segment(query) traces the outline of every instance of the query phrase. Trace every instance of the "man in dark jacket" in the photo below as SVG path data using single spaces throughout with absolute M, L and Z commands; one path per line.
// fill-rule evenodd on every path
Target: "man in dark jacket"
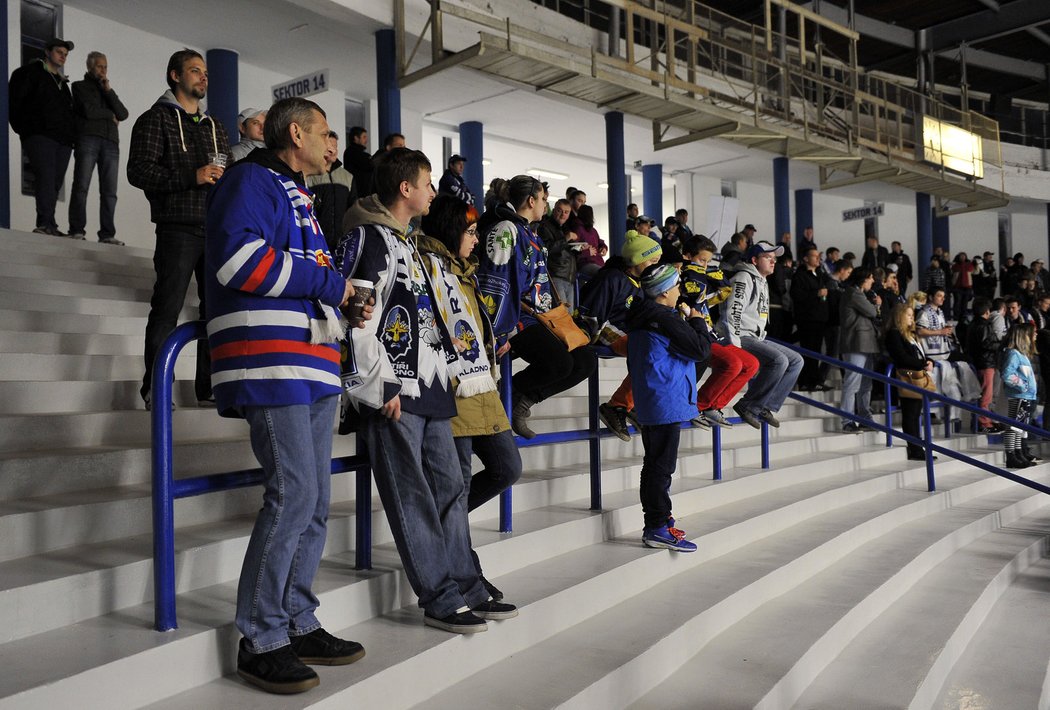
M 201 111 L 200 102 L 206 96 L 208 84 L 207 70 L 203 57 L 193 50 L 182 50 L 170 56 L 166 77 L 169 88 L 152 107 L 138 118 L 133 128 L 127 168 L 128 182 L 144 191 L 150 205 L 151 219 L 156 225 L 155 269 L 157 277 L 146 327 L 144 352 L 145 374 L 140 392 L 148 409 L 151 402 L 151 383 L 153 363 L 162 342 L 176 326 L 191 276 L 196 276 L 200 301 L 200 318 L 205 319 L 204 270 L 204 229 L 207 195 L 224 171 L 224 163 L 231 149 L 223 126 Z M 207 343 L 199 340 L 195 390 L 198 401 L 211 400 L 210 366 Z
M 85 239 L 87 197 L 94 169 L 98 166 L 100 202 L 98 238 L 101 244 L 124 245 L 115 236 L 114 212 L 117 199 L 117 180 L 119 168 L 119 145 L 118 124 L 128 118 L 128 112 L 111 86 L 108 77 L 108 61 L 104 54 L 92 50 L 87 56 L 87 71 L 83 80 L 72 83 L 72 88 L 76 137 L 74 175 L 69 210 L 70 238 Z
M 998 281 L 998 273 L 994 261 L 994 253 L 986 251 L 982 255 L 979 266 L 975 270 L 973 274 L 973 282 L 975 295 L 986 298 L 990 301 L 995 298 Z
M 355 126 L 350 129 L 348 146 L 343 155 L 343 164 L 353 177 L 359 197 L 365 197 L 372 194 L 373 161 L 367 149 L 368 145 L 368 133 L 366 129 L 360 126 Z
M 572 246 L 577 243 L 568 240 L 563 228 L 571 213 L 571 205 L 567 199 L 559 199 L 549 214 L 535 224 L 535 229 L 548 251 L 547 260 L 548 272 L 554 283 L 562 302 L 566 304 L 570 311 L 574 311 L 576 304 L 576 253 Z
M 69 53 L 74 47 L 73 42 L 54 38 L 46 43 L 44 59 L 32 61 L 12 72 L 9 84 L 9 121 L 12 128 L 20 137 L 22 148 L 34 177 L 33 183 L 36 205 L 36 226 L 33 233 L 67 236 L 58 229 L 55 219 L 55 208 L 58 194 L 63 184 L 74 141 L 73 98 L 63 68 Z
M 469 205 L 474 205 L 475 199 L 462 176 L 466 160 L 463 156 L 456 154 L 449 159 L 448 166 L 439 182 L 438 192 L 442 194 L 448 194 L 453 196 Z
M 994 382 L 1001 349 L 1001 342 L 990 319 L 991 303 L 986 297 L 976 297 L 973 303 L 973 320 L 968 329 L 966 340 L 966 355 L 976 370 L 981 383 L 982 393 L 979 405 L 982 409 L 988 410 L 992 403 L 994 391 Z M 981 433 L 991 433 L 1000 430 L 989 417 L 979 416 L 979 423 Z
M 885 247 L 880 245 L 877 237 L 869 235 L 866 239 L 866 247 L 862 259 L 862 267 L 867 268 L 872 271 L 878 268 L 884 269 L 889 261 L 889 254 Z
M 914 270 L 909 256 L 903 252 L 901 243 L 898 241 L 891 242 L 891 250 L 888 256 L 888 264 L 893 264 L 897 265 L 897 279 L 900 295 L 905 296 L 907 292 L 907 285 L 914 279 Z
M 338 132 L 329 130 L 327 140 L 327 149 L 325 153 L 326 173 L 309 176 L 306 183 L 314 194 L 314 211 L 330 249 L 333 253 L 345 232 L 343 225 L 348 210 L 358 198 L 352 175 L 344 169 L 338 159 Z
M 811 247 L 802 256 L 802 261 L 792 279 L 790 292 L 795 322 L 797 327 L 800 346 L 818 353 L 831 354 L 831 348 L 823 349 L 829 331 L 828 324 L 829 317 L 828 302 L 830 279 L 820 262 L 820 251 Z M 806 356 L 798 381 L 800 391 L 825 391 L 829 388 L 824 384 L 819 361 Z

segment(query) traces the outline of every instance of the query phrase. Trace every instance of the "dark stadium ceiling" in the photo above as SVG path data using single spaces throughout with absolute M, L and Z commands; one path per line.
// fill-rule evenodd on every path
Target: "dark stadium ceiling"
M 915 78 L 917 71 L 917 47 L 923 35 L 926 46 L 934 53 L 934 79 L 939 84 L 959 87 L 964 77 L 959 59 L 960 47 L 964 47 L 967 83 L 970 89 L 998 96 L 1046 102 L 1050 97 L 1047 74 L 1050 63 L 1050 0 L 854 0 L 855 28 L 863 35 L 859 45 L 859 63 L 867 69 Z M 703 4 L 752 23 L 764 25 L 764 0 L 703 0 Z M 847 23 L 848 13 L 846 0 L 812 0 L 801 4 L 843 24 Z M 837 56 L 847 56 L 846 47 L 828 47 Z

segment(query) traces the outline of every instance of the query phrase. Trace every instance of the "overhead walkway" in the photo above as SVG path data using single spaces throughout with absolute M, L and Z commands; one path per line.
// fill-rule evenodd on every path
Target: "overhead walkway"
M 856 63 L 857 33 L 785 0 L 766 0 L 766 28 L 748 24 L 689 0 L 681 8 L 654 0 L 651 8 L 632 0 L 595 0 L 590 6 L 605 9 L 614 30 L 621 21 L 626 39 L 615 52 L 601 53 L 594 45 L 573 44 L 457 2 L 432 0 L 429 18 L 419 37 L 410 37 L 405 28 L 404 0 L 398 0 L 396 24 L 402 87 L 454 66 L 470 67 L 502 80 L 653 121 L 654 147 L 667 148 L 714 137 L 818 165 L 823 189 L 877 180 L 932 195 L 939 215 L 1003 207 L 1009 200 L 1003 189 L 997 122 L 926 97 L 906 87 L 867 75 Z M 920 128 L 924 117 L 975 134 L 965 154 L 924 155 Z M 451 28 L 477 35 L 477 43 L 453 48 L 445 39 L 454 35 Z M 420 68 L 415 61 L 423 39 L 430 40 L 430 63 Z M 782 19 L 776 24 L 793 29 L 793 37 L 773 30 L 774 13 Z M 846 59 L 831 56 L 828 47 L 846 48 Z M 969 176 L 949 169 L 953 165 L 975 173 Z M 995 187 L 980 183 L 983 174 Z

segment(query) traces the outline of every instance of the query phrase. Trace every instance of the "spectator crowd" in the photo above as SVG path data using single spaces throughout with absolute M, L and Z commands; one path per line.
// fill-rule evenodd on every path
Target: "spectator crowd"
M 320 682 L 310 665 L 347 665 L 365 656 L 362 645 L 328 634 L 314 615 L 319 603 L 312 587 L 326 537 L 333 424 L 363 441 L 397 548 L 426 625 L 452 633 L 476 633 L 519 612 L 484 575 L 471 543 L 467 514 L 516 482 L 523 469 L 514 436 L 536 437 L 534 415 L 548 399 L 586 380 L 597 365 L 596 352 L 627 358 L 627 376 L 600 410 L 601 421 L 621 440 L 640 434 L 644 449 L 640 488 L 645 546 L 687 553 L 697 549 L 675 522 L 669 493 L 684 422 L 700 428 L 731 427 L 734 416 L 749 427 L 780 426 L 780 411 L 791 390 L 828 391 L 836 370 L 783 344 L 792 342 L 860 368 L 881 370 L 887 363 L 950 396 L 991 407 L 998 388 L 1006 395 L 1009 417 L 1031 422 L 1038 399 L 1037 374 L 1050 354 L 1050 280 L 1040 259 L 1027 266 L 1019 253 L 997 271 L 991 254 L 949 257 L 938 249 L 919 275 L 897 241 L 886 248 L 870 236 L 860 256 L 830 245 L 821 250 L 810 227 L 795 246 L 789 233 L 767 242 L 750 223 L 720 245 L 692 228 L 686 208 L 658 224 L 631 204 L 620 253 L 612 254 L 583 191 L 572 187 L 552 203 L 548 184 L 528 175 L 494 179 L 484 196 L 474 196 L 462 175 L 469 156 L 452 155 L 435 179 L 432 162 L 397 133 L 385 136 L 378 152 L 369 155 L 367 130 L 353 126 L 340 162 L 338 135 L 316 103 L 286 98 L 265 109 L 246 107 L 237 117 L 238 144 L 203 108 L 209 84 L 205 59 L 190 49 L 170 57 L 163 94 L 134 121 L 126 169 L 130 184 L 146 193 L 156 230 L 155 283 L 145 335 L 142 399 L 151 407 L 152 362 L 162 342 L 175 327 L 193 275 L 209 339 L 199 344 L 195 395 L 222 415 L 245 418 L 265 480 L 265 494 L 246 553 L 237 593 L 238 673 L 249 682 L 275 694 L 306 691 Z M 34 175 L 38 233 L 84 239 L 86 192 L 97 166 L 100 184 L 100 242 L 119 245 L 113 225 L 119 155 L 117 129 L 130 114 L 109 83 L 106 56 L 91 51 L 84 79 L 69 85 L 62 71 L 74 43 L 54 38 L 41 59 L 13 72 L 10 116 Z M 877 406 L 870 378 L 846 369 L 841 382 L 842 430 L 858 433 Z M 71 154 L 75 161 L 68 234 L 59 231 L 54 206 Z M 506 354 L 525 363 L 512 376 L 509 418 L 497 393 L 498 363 Z M 1008 466 L 1025 467 L 1036 459 L 1017 430 L 1004 432 Z M 900 391 L 903 429 L 918 437 L 919 400 Z M 908 458 L 926 458 L 921 446 L 908 443 Z M 999 429 L 984 417 L 982 431 Z

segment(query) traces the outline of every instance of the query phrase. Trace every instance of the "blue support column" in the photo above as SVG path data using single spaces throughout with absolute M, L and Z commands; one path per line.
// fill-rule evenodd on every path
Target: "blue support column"
M 946 216 L 942 217 L 932 216 L 932 244 L 934 248 L 940 246 L 950 257 L 950 236 L 949 217 Z
M 624 131 L 623 113 L 614 111 L 605 114 L 606 136 L 606 151 L 608 194 L 608 215 L 609 221 L 607 240 L 612 254 L 617 255 L 621 254 L 624 241 L 624 228 L 626 220 L 626 207 L 627 203 L 626 190 Z
M 767 239 L 774 243 L 778 243 L 783 232 L 791 232 L 790 216 L 789 160 L 785 157 L 774 158 L 773 165 L 774 189 L 774 212 L 775 218 L 774 233 Z M 748 221 L 745 216 L 744 221 Z
M 375 32 L 376 44 L 378 118 L 378 138 L 380 142 L 388 134 L 401 132 L 401 115 L 400 92 L 398 81 L 396 42 L 394 29 L 382 29 Z
M 643 190 L 643 201 L 642 210 L 643 214 L 656 221 L 658 227 L 662 227 L 663 223 L 662 206 L 663 208 L 662 164 L 651 164 L 642 166 Z
M 485 193 L 484 170 L 482 162 L 484 158 L 483 147 L 483 124 L 476 121 L 470 121 L 459 124 L 460 149 L 459 153 L 466 158 L 463 176 L 469 189 L 475 197 L 475 205 L 480 213 Z
M 206 51 L 206 59 L 209 83 L 208 97 L 208 113 L 222 124 L 226 130 L 231 146 L 239 141 L 239 132 L 237 126 L 237 117 L 240 111 L 239 107 L 238 52 L 226 49 L 212 49 Z
M 795 223 L 794 240 L 796 260 L 801 258 L 800 248 L 802 243 L 804 229 L 813 227 L 813 189 L 797 189 L 795 193 Z M 777 232 L 774 243 L 779 244 L 783 232 Z
M 9 117 L 9 99 L 7 91 L 1 91 L 0 96 L 0 123 L 4 128 L 0 137 L 0 227 L 9 228 L 11 223 L 10 202 L 10 189 L 9 156 L 10 152 L 9 141 L 10 132 L 6 129 Z M 0 37 L 8 37 L 8 10 L 10 3 L 4 3 L 0 11 Z M 10 76 L 7 52 L 0 52 L 0 75 L 6 78 Z
M 917 260 L 913 265 L 918 288 L 922 288 L 922 276 L 929 265 L 932 254 L 932 216 L 930 195 L 922 192 L 915 194 L 917 237 Z

